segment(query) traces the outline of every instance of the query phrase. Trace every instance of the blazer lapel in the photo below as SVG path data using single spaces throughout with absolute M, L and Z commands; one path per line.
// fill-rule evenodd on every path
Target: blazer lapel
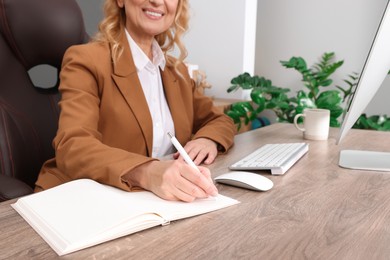
M 148 155 L 152 156 L 153 134 L 153 128 L 152 121 L 147 102 L 144 96 L 143 90 L 138 77 L 137 72 L 130 49 L 125 33 L 122 34 L 121 45 L 125 47 L 123 53 L 114 65 L 114 70 L 112 77 L 127 103 L 128 103 L 129 107 L 135 116 L 139 125 L 142 130 L 147 147 Z
M 183 144 L 186 140 L 186 136 L 185 129 L 192 129 L 192 125 L 189 125 L 189 122 L 185 112 L 182 108 L 187 108 L 186 107 L 181 98 L 181 93 L 179 84 L 178 80 L 173 73 L 171 67 L 167 66 L 163 69 L 165 70 L 161 72 L 162 78 L 165 94 L 167 101 L 174 123 L 175 131 L 175 135 L 179 142 Z

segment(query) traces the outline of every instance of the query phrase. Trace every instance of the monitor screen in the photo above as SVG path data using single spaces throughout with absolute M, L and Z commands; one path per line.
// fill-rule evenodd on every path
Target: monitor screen
M 390 7 L 389 0 L 386 5 L 383 15 L 374 38 L 359 79 L 357 85 L 352 101 L 347 109 L 347 112 L 344 118 L 338 138 L 336 143 L 340 143 L 347 133 L 352 127 L 363 112 L 381 85 L 390 69 Z M 390 153 L 367 153 L 364 151 L 342 151 L 340 155 L 340 166 L 351 168 L 374 170 L 383 170 L 390 171 Z M 382 158 L 383 155 L 385 160 L 389 160 L 389 162 L 378 162 L 376 158 Z M 368 165 L 353 166 L 356 164 L 361 164 L 362 163 Z M 359 162 L 359 160 L 368 161 L 366 162 Z

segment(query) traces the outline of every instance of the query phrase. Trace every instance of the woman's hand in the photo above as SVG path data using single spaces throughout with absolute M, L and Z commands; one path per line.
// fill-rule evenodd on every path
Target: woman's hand
M 129 177 L 129 181 L 133 186 L 135 185 L 151 191 L 163 199 L 172 200 L 180 200 L 190 202 L 198 198 L 206 198 L 210 196 L 215 196 L 219 193 L 212 180 L 209 169 L 199 166 L 198 171 L 187 164 L 180 157 L 178 160 L 162 161 L 154 161 L 138 167 L 132 172 L 127 175 Z
M 185 151 L 188 153 L 189 157 L 193 160 L 196 165 L 200 165 L 203 161 L 206 165 L 213 163 L 218 153 L 217 147 L 217 143 L 209 139 L 205 138 L 199 138 L 188 142 L 184 147 Z M 178 152 L 174 154 L 174 158 L 176 159 L 180 157 L 180 155 Z

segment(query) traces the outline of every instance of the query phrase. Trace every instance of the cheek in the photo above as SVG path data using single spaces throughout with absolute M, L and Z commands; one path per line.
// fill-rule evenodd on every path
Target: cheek
M 167 6 L 168 11 L 168 15 L 167 20 L 169 24 L 173 24 L 174 22 L 177 10 L 177 6 L 175 5 L 170 6 L 172 7 Z
M 167 16 L 166 23 L 167 24 L 170 26 L 174 23 L 175 15 L 176 14 L 171 14 L 171 16 L 170 14 L 168 18 Z
M 166 7 L 169 13 L 174 15 L 175 15 L 178 7 L 178 0 L 167 0 L 166 3 Z

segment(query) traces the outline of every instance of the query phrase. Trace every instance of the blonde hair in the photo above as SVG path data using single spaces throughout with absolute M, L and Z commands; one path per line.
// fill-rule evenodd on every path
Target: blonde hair
M 183 62 L 187 55 L 187 51 L 181 39 L 183 35 L 188 29 L 189 17 L 189 7 L 188 0 L 178 0 L 178 5 L 173 24 L 167 31 L 155 36 L 155 38 L 166 56 L 167 66 L 173 66 L 176 71 L 178 66 L 182 62 Z M 107 42 L 111 44 L 114 64 L 122 54 L 124 46 L 121 46 L 120 41 L 125 28 L 126 16 L 124 8 L 119 7 L 116 0 L 106 0 L 103 7 L 104 13 L 104 18 L 99 25 L 99 30 L 93 39 L 94 41 L 103 42 Z M 167 52 L 174 49 L 175 45 L 179 48 L 179 57 L 176 59 L 167 59 Z

